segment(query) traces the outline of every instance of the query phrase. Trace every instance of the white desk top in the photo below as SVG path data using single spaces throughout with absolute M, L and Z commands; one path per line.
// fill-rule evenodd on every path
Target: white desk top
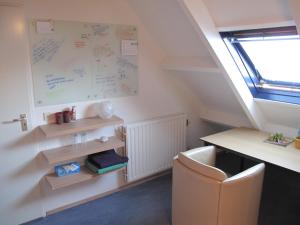
M 283 167 L 287 169 L 295 171 L 300 173 L 300 151 L 294 147 L 294 143 L 290 144 L 286 147 L 279 146 L 263 142 L 268 138 L 269 134 L 261 131 L 245 128 L 236 128 L 226 131 L 222 132 L 212 135 L 200 138 L 202 140 L 210 143 L 245 155 L 276 165 Z

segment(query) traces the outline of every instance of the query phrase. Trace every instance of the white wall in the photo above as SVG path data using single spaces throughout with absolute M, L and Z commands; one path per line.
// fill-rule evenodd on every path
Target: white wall
M 160 63 L 166 55 L 165 51 L 158 46 L 139 19 L 135 14 L 135 12 L 127 2 L 123 0 L 57 0 L 29 0 L 25 2 L 25 13 L 27 18 L 41 18 L 60 20 L 80 21 L 135 25 L 138 27 L 139 47 L 139 95 L 132 97 L 127 97 L 110 99 L 114 106 L 116 114 L 124 119 L 126 123 L 148 119 L 165 115 L 177 113 L 187 113 L 192 125 L 188 129 L 188 146 L 190 147 L 199 145 L 198 137 L 205 135 L 206 125 L 202 123 L 198 116 L 202 109 L 201 104 L 196 101 L 196 97 L 184 86 L 181 83 L 174 80 L 173 76 L 163 71 L 160 67 Z M 64 189 L 53 192 L 43 183 L 42 188 L 43 199 L 42 201 L 45 212 L 104 192 L 115 188 L 121 185 L 119 177 L 115 174 L 110 174 L 105 177 Z M 77 109 L 78 118 L 87 117 L 95 115 L 93 108 L 93 102 L 81 102 L 62 105 L 34 108 L 34 119 L 33 124 L 36 126 L 44 123 L 43 118 L 43 112 L 54 112 L 59 111 L 66 107 L 76 105 Z M 36 134 L 39 145 L 37 152 L 46 149 L 71 142 L 71 137 L 59 139 L 43 140 L 37 129 Z M 41 158 L 39 161 L 40 171 L 40 178 L 50 169 Z M 89 138 L 97 135 L 104 134 L 109 135 L 113 133 L 112 129 L 102 129 L 95 133 L 89 134 Z
M 267 120 L 264 126 L 264 130 L 266 131 L 273 132 L 281 132 L 288 136 L 293 137 L 297 136 L 297 132 L 300 127 L 300 118 L 299 120 L 300 106 L 298 105 L 280 102 L 276 102 L 262 99 L 256 99 L 255 101 L 261 109 L 265 116 L 266 115 Z
M 165 51 L 169 57 L 180 56 L 199 56 L 205 57 L 210 55 L 206 48 L 200 40 L 199 42 L 199 37 L 195 31 L 191 29 L 191 25 L 182 12 L 181 8 L 176 3 L 176 1 L 172 0 L 128 0 L 128 1 L 135 11 L 139 17 L 145 24 L 147 28 Z
M 40 195 L 38 170 L 35 161 L 36 152 L 35 151 L 36 145 L 32 142 L 33 138 L 30 121 L 28 122 L 29 131 L 21 131 L 20 122 L 12 123 L 11 121 L 18 118 L 20 114 L 26 114 L 30 119 L 31 113 L 29 99 L 29 66 L 27 42 L 27 36 L 25 32 L 24 14 L 24 10 L 16 4 L 10 2 L 5 4 L 0 1 L 0 31 L 1 29 L 0 41 L 0 102 L 1 107 L 0 116 L 0 163 L 1 167 L 0 174 L 0 184 L 1 188 L 0 197 L 0 225 L 11 225 L 18 224 L 27 220 L 40 216 L 42 212 L 41 205 L 39 199 Z

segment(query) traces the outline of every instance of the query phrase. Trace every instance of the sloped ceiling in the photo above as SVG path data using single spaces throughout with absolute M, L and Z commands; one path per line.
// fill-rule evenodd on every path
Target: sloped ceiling
M 182 11 L 176 0 L 129 0 L 130 3 L 135 10 L 137 14 L 147 27 L 151 33 L 156 39 L 160 45 L 166 52 L 170 57 L 192 56 L 209 57 L 209 53 L 207 49 L 203 43 L 199 39 L 199 37 L 192 28 L 190 23 Z
M 205 62 L 216 67 L 216 65 L 207 48 L 202 36 L 194 30 L 192 25 L 184 13 L 177 1 L 173 0 L 149 0 L 145 1 L 135 0 L 129 0 L 130 4 L 135 10 L 137 14 L 159 44 L 166 52 L 169 58 L 189 58 L 193 57 Z M 230 114 L 232 118 L 235 118 L 233 122 L 224 121 L 225 124 L 247 126 L 251 126 L 243 110 L 229 86 L 226 82 L 223 76 L 217 73 L 194 72 L 186 71 L 172 71 L 175 77 L 186 84 L 190 90 L 194 92 L 201 103 L 205 105 L 208 115 L 211 111 L 223 113 L 227 115 Z M 219 123 L 222 119 L 216 118 Z
M 166 61 L 177 57 L 184 59 L 191 57 L 195 57 L 213 66 L 220 65 L 214 54 L 209 46 L 208 36 L 197 30 L 187 14 L 186 9 L 181 5 L 182 0 L 128 0 L 131 5 L 153 36 L 165 51 L 169 58 Z M 300 14 L 300 6 L 296 10 L 293 3 L 298 3 L 297 0 L 221 0 L 202 0 L 206 8 L 215 28 L 221 30 L 258 28 L 263 27 L 274 26 L 295 25 L 294 19 L 299 23 L 295 17 Z M 222 74 L 224 70 L 221 69 L 222 72 L 200 72 L 184 70 L 173 72 L 175 77 L 186 85 L 198 97 L 200 102 L 205 106 L 207 112 L 223 112 L 228 115 L 235 117 L 239 124 L 253 124 L 253 117 L 249 116 L 249 112 L 241 102 L 235 91 Z M 297 119 L 299 113 L 300 107 L 297 105 L 284 104 L 275 102 L 271 103 L 263 100 L 257 101 L 252 101 L 251 105 L 257 108 L 262 119 L 258 119 L 259 123 L 265 124 L 261 128 L 271 132 L 278 131 L 285 126 L 291 135 L 300 125 Z M 191 2 L 198 2 L 193 0 L 188 0 Z
M 192 89 L 201 99 L 202 103 L 210 109 L 220 109 L 227 113 L 232 113 L 236 115 L 240 115 L 244 113 L 238 102 L 234 98 L 235 98 L 230 90 L 228 90 L 229 87 L 226 83 L 225 79 L 218 73 L 214 73 L 200 74 L 197 72 L 190 72 L 183 75 L 179 72 L 175 72 L 177 78 L 186 83 L 190 89 Z
M 236 0 L 203 0 L 209 11 L 217 27 L 230 27 L 250 25 L 256 24 L 279 23 L 288 21 L 293 20 L 290 10 L 289 5 L 287 0 Z

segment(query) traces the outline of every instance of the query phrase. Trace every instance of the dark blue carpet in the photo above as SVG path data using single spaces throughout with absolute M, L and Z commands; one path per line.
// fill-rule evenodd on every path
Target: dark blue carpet
M 89 202 L 85 204 L 71 208 L 55 214 L 27 223 L 27 225 L 98 225 L 171 225 L 171 175 L 166 175 L 156 179 L 128 189 L 124 190 L 94 201 Z

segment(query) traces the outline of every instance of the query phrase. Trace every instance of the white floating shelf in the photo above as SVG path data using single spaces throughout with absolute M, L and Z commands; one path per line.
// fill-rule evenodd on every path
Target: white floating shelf
M 59 136 L 72 134 L 91 130 L 96 129 L 107 126 L 123 124 L 124 123 L 123 119 L 120 118 L 116 116 L 111 117 L 113 118 L 106 119 L 102 119 L 98 117 L 86 118 L 73 121 L 69 123 L 57 124 L 53 124 L 43 125 L 39 127 L 47 138 L 53 137 L 57 137 Z
M 111 149 L 115 149 L 123 147 L 125 147 L 125 142 L 116 137 L 110 137 L 108 141 L 103 143 L 97 140 L 90 141 L 86 143 L 82 144 L 63 146 L 58 148 L 42 151 L 42 155 L 46 158 L 47 162 L 51 165 L 56 164 L 84 156 L 91 154 L 100 152 L 105 151 Z
M 102 174 L 97 174 L 92 172 L 88 169 L 83 166 L 82 165 L 80 173 L 76 174 L 69 175 L 61 177 L 56 176 L 53 172 L 53 174 L 46 175 L 45 178 L 52 190 L 55 190 L 73 185 L 79 183 L 90 180 L 96 177 L 104 176 L 105 174 L 120 171 L 122 171 L 126 168 L 124 167 Z

